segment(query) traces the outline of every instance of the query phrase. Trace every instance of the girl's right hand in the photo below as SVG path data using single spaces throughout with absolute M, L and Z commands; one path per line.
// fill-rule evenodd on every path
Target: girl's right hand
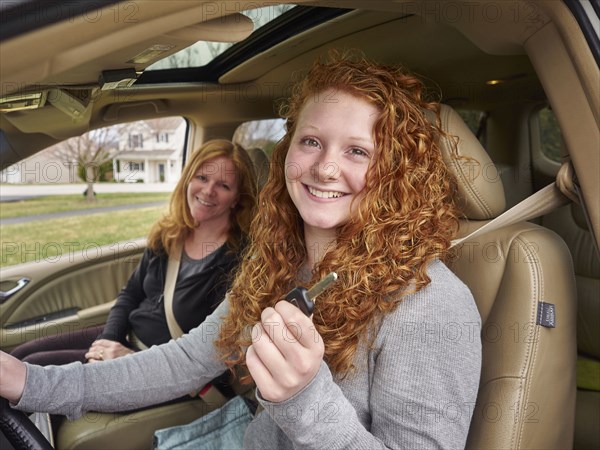
M 26 365 L 16 358 L 4 352 L 0 351 L 0 395 L 14 404 L 18 403 L 22 395 L 24 389 L 26 376 Z
M 315 329 L 311 319 L 295 306 L 286 301 L 279 301 L 274 308 L 269 307 L 262 311 L 261 320 L 253 329 L 253 343 L 248 349 L 246 355 L 246 363 L 262 397 L 266 400 L 273 402 L 281 402 L 290 398 L 305 387 L 315 376 L 320 368 L 324 352 L 324 344 L 321 336 Z

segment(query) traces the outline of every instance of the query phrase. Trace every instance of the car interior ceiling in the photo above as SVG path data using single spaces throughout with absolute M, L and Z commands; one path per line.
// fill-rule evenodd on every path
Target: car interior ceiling
M 154 115 L 165 107 L 158 101 L 150 105 L 146 99 L 154 99 L 161 94 L 160 84 L 169 80 L 169 73 L 186 72 L 180 95 L 175 89 L 165 89 L 165 94 L 181 113 L 195 115 L 199 124 L 210 127 L 210 117 L 223 121 L 218 109 L 210 108 L 210 113 L 203 113 L 203 108 L 197 108 L 198 98 L 190 97 L 189 83 L 198 84 L 197 97 L 210 102 L 211 96 L 237 103 L 234 112 L 227 104 L 222 110 L 222 116 L 237 113 L 240 117 L 232 117 L 232 123 L 254 118 L 274 116 L 273 99 L 282 97 L 288 85 L 289 74 L 301 70 L 328 48 L 360 48 L 366 54 L 390 63 L 401 63 L 425 78 L 432 89 L 443 93 L 443 101 L 452 105 L 486 109 L 486 94 L 493 103 L 511 96 L 505 92 L 527 92 L 533 100 L 543 100 L 544 95 L 531 64 L 522 50 L 517 55 L 503 56 L 491 56 L 478 48 L 458 30 L 445 24 L 427 24 L 427 37 L 423 38 L 423 21 L 421 17 L 400 12 L 394 15 L 385 12 L 355 11 L 337 17 L 332 24 L 324 23 L 317 32 L 312 29 L 310 42 L 304 42 L 302 35 L 293 37 L 282 46 L 271 48 L 266 52 L 221 75 L 218 84 L 198 78 L 198 74 L 186 69 L 143 73 L 134 88 L 121 93 L 98 91 L 90 87 L 86 95 L 93 100 L 84 115 L 86 120 L 74 120 L 59 109 L 51 106 L 24 114 L 5 114 L 6 132 L 35 128 L 40 134 L 39 144 L 30 141 L 27 146 L 31 153 L 50 144 L 44 133 L 58 141 L 82 133 L 87 129 L 106 125 L 117 116 L 123 121 L 129 115 L 136 118 Z M 502 79 L 508 82 L 494 92 L 473 92 L 474 86 L 482 86 L 489 79 Z M 340 22 L 354 30 L 359 26 L 364 30 L 347 37 L 340 26 Z M 239 102 L 240 92 L 248 92 L 253 102 Z M 127 103 L 127 108 L 110 108 L 113 103 Z M 377 37 L 381 35 L 391 36 L 383 44 Z M 299 56 L 290 59 L 289 47 Z M 467 75 L 471 86 L 460 82 Z M 437 53 L 446 57 L 432 57 L 432 48 Z M 63 86 L 62 91 L 74 91 L 68 86 Z M 5 167 L 9 160 L 3 157 L 2 162 Z M 49 77 L 50 84 L 57 81 Z M 454 63 L 460 59 L 460 66 Z

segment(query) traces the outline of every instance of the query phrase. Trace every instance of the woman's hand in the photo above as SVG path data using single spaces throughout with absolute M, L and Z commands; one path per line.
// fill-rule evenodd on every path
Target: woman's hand
M 89 350 L 85 355 L 86 359 L 91 363 L 118 358 L 135 352 L 129 348 L 122 345 L 121 343 L 105 339 L 100 339 L 93 342 Z
M 26 367 L 20 360 L 4 352 L 0 351 L 0 395 L 15 404 L 18 403 L 22 395 L 24 389 L 26 376 Z
M 249 370 L 263 398 L 272 402 L 280 402 L 288 399 L 301 390 L 314 378 L 320 367 L 324 352 L 324 345 L 321 337 L 314 327 L 311 319 L 307 317 L 296 307 L 285 301 L 280 301 L 272 308 L 266 308 L 261 315 L 261 322 L 254 326 L 252 332 L 252 344 L 248 349 L 246 355 L 246 362 Z

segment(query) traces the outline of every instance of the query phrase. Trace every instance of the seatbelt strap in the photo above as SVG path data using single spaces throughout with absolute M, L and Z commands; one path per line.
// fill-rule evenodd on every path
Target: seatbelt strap
M 176 245 L 174 250 L 169 256 L 167 268 L 163 295 L 164 303 L 165 313 L 170 334 L 173 339 L 179 339 L 184 333 L 174 317 L 173 306 L 173 299 L 175 287 L 180 265 L 183 247 L 181 242 Z M 222 406 L 227 402 L 227 398 L 213 385 L 209 383 L 202 388 L 199 392 L 194 391 L 189 394 L 192 398 L 198 396 L 203 399 L 206 403 L 218 407 Z
M 182 336 L 184 332 L 178 324 L 174 316 L 173 309 L 173 301 L 174 291 L 179 270 L 182 251 L 182 244 L 178 243 L 174 250 L 169 256 L 167 267 L 166 276 L 163 295 L 165 312 L 166 317 L 169 330 L 172 338 L 176 339 Z
M 528 220 L 545 215 L 557 208 L 570 203 L 573 201 L 580 203 L 580 192 L 574 181 L 574 173 L 572 165 L 570 161 L 566 161 L 561 167 L 557 175 L 557 181 L 547 186 L 525 199 L 486 224 L 464 237 L 453 240 L 450 247 L 455 247 L 463 242 L 474 238 L 488 232 L 519 222 Z

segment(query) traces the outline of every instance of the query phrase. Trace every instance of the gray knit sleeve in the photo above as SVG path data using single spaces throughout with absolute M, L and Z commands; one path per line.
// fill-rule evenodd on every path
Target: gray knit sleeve
M 281 403 L 272 403 L 260 399 L 269 417 L 286 436 L 280 436 L 277 446 L 289 448 L 320 449 L 432 448 L 464 448 L 478 388 L 481 363 L 480 318 L 470 291 L 440 262 L 429 269 L 432 283 L 418 293 L 405 297 L 396 310 L 383 319 L 374 343 L 369 349 L 364 348 L 355 356 L 356 372 L 340 379 L 332 375 L 325 362 L 311 383 L 293 397 Z M 248 430 L 246 443 L 271 445 L 258 420 Z M 262 425 L 268 429 L 264 416 Z
M 464 448 L 478 391 L 481 365 L 480 317 L 471 294 L 467 288 L 444 267 L 447 272 L 435 273 L 435 280 L 430 289 L 409 298 L 399 306 L 397 313 L 384 323 L 379 335 L 383 338 L 378 348 L 372 379 L 372 388 L 369 402 L 373 419 L 371 430 L 391 448 L 438 448 L 449 449 Z
M 180 397 L 203 386 L 226 369 L 225 364 L 220 360 L 213 343 L 218 335 L 220 320 L 227 313 L 229 302 L 225 300 L 201 325 L 179 339 L 130 355 L 113 360 L 90 364 L 73 363 L 65 366 L 50 366 L 44 367 L 27 364 L 27 374 L 24 392 L 16 408 L 27 411 L 38 411 L 64 415 L 71 419 L 77 418 L 87 411 L 111 412 L 124 411 L 147 406 Z

